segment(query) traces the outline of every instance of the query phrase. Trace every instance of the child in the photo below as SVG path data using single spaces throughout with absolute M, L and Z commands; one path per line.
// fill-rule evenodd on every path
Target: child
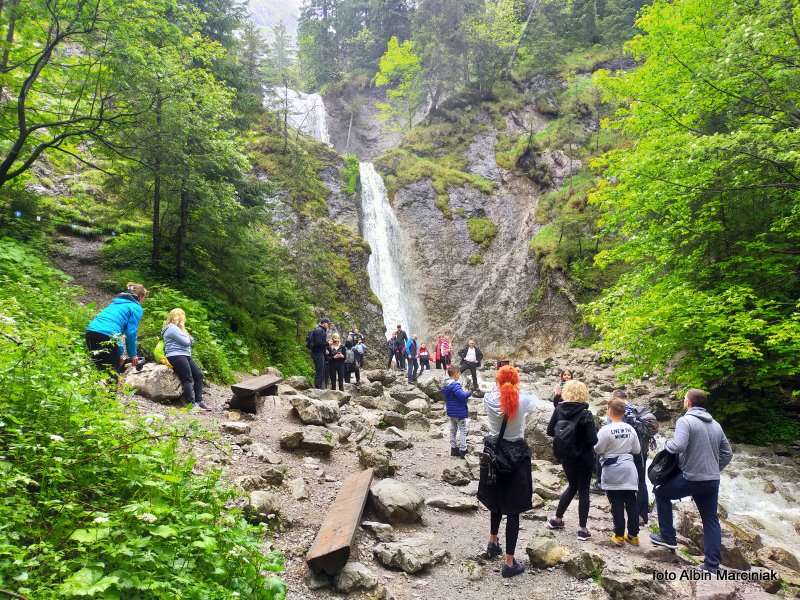
M 465 457 L 467 453 L 468 412 L 467 399 L 471 396 L 471 392 L 466 392 L 459 383 L 460 371 L 456 366 L 450 366 L 447 371 L 449 378 L 442 389 L 445 400 L 446 412 L 450 420 L 450 434 L 451 456 Z
M 421 344 L 419 350 L 420 373 L 427 369 L 427 370 L 431 370 L 430 363 L 430 357 L 429 352 L 425 344 Z
M 363 362 L 367 348 L 362 338 L 356 344 L 354 347 L 354 350 L 356 354 L 356 359 L 357 365 L 359 369 L 363 366 Z
M 609 423 L 602 427 L 598 433 L 598 443 L 593 447 L 600 460 L 602 471 L 601 487 L 607 494 L 611 506 L 614 530 L 611 540 L 614 545 L 623 546 L 626 541 L 633 545 L 639 545 L 639 519 L 637 503 L 637 493 L 639 486 L 639 476 L 633 456 L 641 453 L 641 447 L 637 434 L 632 426 L 624 422 L 625 410 L 625 401 L 620 398 L 613 398 L 608 405 Z M 625 517 L 627 512 L 627 535 L 625 535 Z

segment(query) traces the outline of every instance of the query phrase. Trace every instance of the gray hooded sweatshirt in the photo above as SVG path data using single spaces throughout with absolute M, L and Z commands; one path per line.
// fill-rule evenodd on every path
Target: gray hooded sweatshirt
M 703 407 L 693 407 L 677 420 L 674 435 L 666 444 L 666 449 L 670 452 L 678 455 L 679 466 L 685 478 L 690 481 L 711 481 L 720 479 L 720 471 L 730 463 L 733 454 L 732 449 L 721 427 Z
M 598 443 L 593 447 L 602 465 L 601 486 L 602 490 L 639 490 L 638 472 L 635 465 L 633 455 L 641 453 L 641 446 L 636 432 L 632 426 L 624 422 L 609 422 L 598 431 Z

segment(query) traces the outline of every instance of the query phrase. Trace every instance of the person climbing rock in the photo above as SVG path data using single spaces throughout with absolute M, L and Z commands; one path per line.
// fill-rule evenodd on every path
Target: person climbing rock
M 593 469 L 594 457 L 593 447 L 597 442 L 597 433 L 593 418 L 588 406 L 589 392 L 585 384 L 577 380 L 570 380 L 565 383 L 562 390 L 562 400 L 555 409 L 547 427 L 547 434 L 554 439 L 554 455 L 562 464 L 568 485 L 560 497 L 555 516 L 548 520 L 548 528 L 561 530 L 564 526 L 563 516 L 577 493 L 579 501 L 578 505 L 579 527 L 577 531 L 577 539 L 584 542 L 592 537 L 587 527 L 590 504 L 590 483 Z
M 452 366 L 448 368 L 448 377 L 441 391 L 444 398 L 446 413 L 450 422 L 450 436 L 451 456 L 465 457 L 467 453 L 467 436 L 469 423 L 467 401 L 472 394 L 464 390 L 459 381 L 461 373 L 457 367 Z
M 472 389 L 476 392 L 476 396 L 479 395 L 479 387 L 477 375 L 477 370 L 482 363 L 483 357 L 481 350 L 477 347 L 474 339 L 470 338 L 467 345 L 458 353 L 461 360 L 461 370 L 470 372 L 472 376 Z
M 418 349 L 419 351 L 417 336 L 415 334 L 407 340 L 405 348 L 405 356 L 408 367 L 408 383 L 411 384 L 415 382 L 418 375 L 419 366 L 418 355 Z
M 324 389 L 327 376 L 326 368 L 327 368 L 326 354 L 328 346 L 327 332 L 330 325 L 330 319 L 324 318 L 319 321 L 319 325 L 307 335 L 306 344 L 311 354 L 315 370 L 315 378 L 314 385 L 316 389 Z
M 186 329 L 186 314 L 181 308 L 172 309 L 164 322 L 161 333 L 164 343 L 164 355 L 178 377 L 182 385 L 184 401 L 192 408 L 196 407 L 205 410 L 211 409 L 203 400 L 204 381 L 202 372 L 192 357 L 192 347 L 194 343 L 194 339 Z
M 337 380 L 339 390 L 344 392 L 346 350 L 345 346 L 341 343 L 341 339 L 338 333 L 334 333 L 332 336 L 326 352 L 326 360 L 330 381 L 330 389 L 337 390 Z
M 425 344 L 421 344 L 419 348 L 418 358 L 419 360 L 419 370 L 420 374 L 426 370 L 431 370 L 430 361 L 430 354 Z
M 85 342 L 95 365 L 102 369 L 114 369 L 118 374 L 123 371 L 125 350 L 135 366 L 138 362 L 137 345 L 138 327 L 143 315 L 142 303 L 149 293 L 142 284 L 128 282 L 127 291 L 119 294 L 89 323 L 85 332 Z M 122 336 L 126 339 L 123 345 Z
M 677 548 L 676 535 L 673 523 L 672 500 L 691 496 L 697 507 L 703 524 L 704 562 L 701 569 L 715 574 L 719 569 L 721 554 L 721 530 L 718 515 L 718 500 L 721 471 L 731 462 L 733 455 L 731 446 L 721 426 L 713 418 L 706 408 L 708 400 L 705 392 L 698 389 L 689 389 L 684 398 L 685 414 L 677 420 L 673 437 L 666 442 L 665 447 L 668 452 L 677 455 L 680 473 L 669 481 L 654 489 L 659 525 L 659 533 L 649 535 L 652 544 L 673 549 Z
M 559 382 L 554 386 L 552 400 L 554 407 L 560 403 L 562 399 L 562 386 L 568 381 L 573 379 L 573 375 L 572 371 L 568 369 L 565 369 L 561 371 L 559 378 Z
M 481 460 L 478 499 L 490 512 L 490 530 L 486 553 L 487 558 L 495 558 L 504 553 L 498 541 L 499 526 L 503 515 L 506 515 L 505 546 L 505 561 L 501 573 L 502 577 L 513 577 L 524 572 L 524 566 L 515 560 L 515 551 L 519 530 L 520 514 L 532 508 L 533 487 L 530 452 L 524 437 L 524 431 L 526 415 L 534 411 L 537 400 L 533 395 L 521 395 L 519 389 L 519 372 L 512 365 L 505 365 L 497 371 L 495 386 L 484 398 L 484 404 L 488 418 L 489 430 L 484 451 L 484 458 L 492 441 L 502 445 L 504 454 L 508 459 L 509 472 L 494 472 L 485 458 Z

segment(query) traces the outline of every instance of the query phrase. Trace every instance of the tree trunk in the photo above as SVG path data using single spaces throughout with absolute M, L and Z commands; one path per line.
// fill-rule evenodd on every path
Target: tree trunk
M 2 62 L 0 65 L 0 69 L 5 70 L 8 64 L 10 48 L 13 42 L 15 28 L 17 17 L 17 8 L 19 4 L 19 0 L 12 0 L 9 6 L 9 19 L 6 37 L 6 44 L 3 53 Z
M 157 145 L 155 154 L 154 169 L 154 182 L 152 216 L 152 237 L 151 260 L 153 269 L 156 270 L 160 261 L 161 238 L 160 215 L 161 193 L 161 130 L 162 108 L 162 100 L 157 90 L 157 98 L 155 106 L 156 125 Z
M 176 277 L 179 281 L 184 279 L 185 274 L 184 269 L 184 260 L 185 242 L 188 229 L 189 206 L 191 198 L 190 194 L 184 185 L 181 189 L 180 194 L 180 222 L 176 237 Z

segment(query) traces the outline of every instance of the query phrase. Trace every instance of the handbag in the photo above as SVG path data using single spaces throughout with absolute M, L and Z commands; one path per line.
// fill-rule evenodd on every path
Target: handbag
M 671 453 L 665 449 L 661 449 L 654 457 L 647 471 L 648 478 L 654 486 L 659 486 L 668 482 L 680 473 L 677 455 Z
M 514 441 L 503 440 L 508 418 L 504 417 L 498 436 L 486 436 L 484 440 L 484 448 L 481 458 L 481 466 L 486 475 L 485 480 L 488 485 L 496 485 L 498 475 L 511 475 L 523 459 L 530 455 L 527 444 L 524 440 Z

